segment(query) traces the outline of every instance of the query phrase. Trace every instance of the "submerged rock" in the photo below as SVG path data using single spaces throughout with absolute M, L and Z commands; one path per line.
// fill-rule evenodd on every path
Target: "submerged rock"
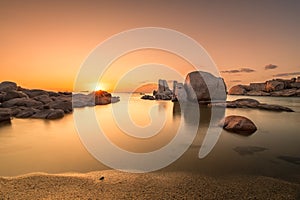
M 280 111 L 291 112 L 295 112 L 290 108 L 278 105 L 261 103 L 258 101 L 254 99 L 246 98 L 241 98 L 243 99 L 239 99 L 232 101 L 228 101 L 225 103 L 213 103 L 213 105 L 218 106 L 220 106 L 230 108 L 250 108 L 266 110 L 273 111 L 282 112 Z
M 225 118 L 222 124 L 224 130 L 235 133 L 248 136 L 249 135 L 253 134 L 257 129 L 256 125 L 249 119 L 245 117 L 241 116 L 232 115 L 225 117 Z

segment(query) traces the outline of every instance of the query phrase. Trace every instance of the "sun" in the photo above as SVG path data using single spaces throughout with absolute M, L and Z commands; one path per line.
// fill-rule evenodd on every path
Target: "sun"
M 109 89 L 107 85 L 108 84 L 102 83 L 98 83 L 95 88 L 94 90 L 96 91 L 100 90 L 107 91 Z
M 95 91 L 102 90 L 104 90 L 104 88 L 99 84 L 97 84 L 95 88 Z

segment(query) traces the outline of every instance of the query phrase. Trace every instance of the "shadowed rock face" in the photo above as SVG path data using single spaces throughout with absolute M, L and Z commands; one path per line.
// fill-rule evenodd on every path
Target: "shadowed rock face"
M 0 123 L 9 122 L 10 122 L 11 118 L 11 114 L 10 114 L 9 110 L 0 108 Z
M 230 116 L 225 117 L 223 125 L 223 129 L 228 131 L 231 132 L 247 136 L 253 134 L 255 131 L 256 133 L 257 128 L 253 122 L 249 119 L 245 117 L 241 116 L 232 115 Z
M 207 72 L 200 71 L 196 71 L 188 74 L 185 80 L 185 87 L 187 94 L 188 99 L 192 101 L 196 100 L 200 102 L 221 101 L 227 100 L 226 99 L 226 86 L 223 79 L 218 77 L 216 77 L 211 74 Z

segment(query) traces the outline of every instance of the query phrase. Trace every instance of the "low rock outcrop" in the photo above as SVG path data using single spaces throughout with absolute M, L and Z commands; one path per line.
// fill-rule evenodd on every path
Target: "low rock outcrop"
M 243 99 L 239 99 L 232 101 L 228 101 L 224 103 L 213 103 L 214 106 L 221 106 L 229 108 L 249 108 L 265 110 L 281 112 L 283 111 L 286 112 L 295 112 L 290 108 L 278 105 L 261 103 L 258 101 L 254 99 L 246 98 L 241 98 Z
M 297 81 L 300 77 L 296 78 L 298 79 L 294 78 L 288 80 L 282 79 L 275 79 L 267 81 L 264 83 L 250 83 L 250 85 L 238 85 L 234 86 L 229 89 L 228 94 L 232 95 L 236 95 L 257 96 L 265 96 L 286 97 L 300 97 L 300 82 Z
M 62 118 L 66 114 L 72 113 L 74 107 L 80 107 L 100 105 L 104 105 L 110 103 L 118 102 L 120 97 L 113 97 L 110 93 L 103 91 L 99 91 L 93 92 L 87 95 L 83 94 L 74 94 L 73 96 L 71 92 L 58 92 L 48 91 L 37 89 L 29 89 L 23 88 L 12 82 L 7 81 L 0 83 L 0 123 L 10 121 L 11 117 L 22 118 L 54 119 Z

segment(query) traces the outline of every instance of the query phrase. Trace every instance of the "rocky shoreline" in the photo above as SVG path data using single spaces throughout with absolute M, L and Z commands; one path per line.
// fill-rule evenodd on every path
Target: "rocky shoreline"
M 228 92 L 229 95 L 235 95 L 256 96 L 263 96 L 284 97 L 300 97 L 300 77 L 296 77 L 298 78 L 286 79 L 277 79 L 269 80 L 263 83 L 251 83 L 248 85 L 236 85 L 230 88 Z
M 70 92 L 59 92 L 47 91 L 39 89 L 29 89 L 23 88 L 19 86 L 13 82 L 5 81 L 0 84 L 0 124 L 9 123 L 12 117 L 19 118 L 49 119 L 47 120 L 63 118 L 65 114 L 69 114 L 73 112 L 73 108 L 83 107 L 87 106 L 104 105 L 111 103 L 118 102 L 120 97 L 114 97 L 109 93 L 105 91 L 96 91 L 86 95 L 84 94 L 73 94 Z

